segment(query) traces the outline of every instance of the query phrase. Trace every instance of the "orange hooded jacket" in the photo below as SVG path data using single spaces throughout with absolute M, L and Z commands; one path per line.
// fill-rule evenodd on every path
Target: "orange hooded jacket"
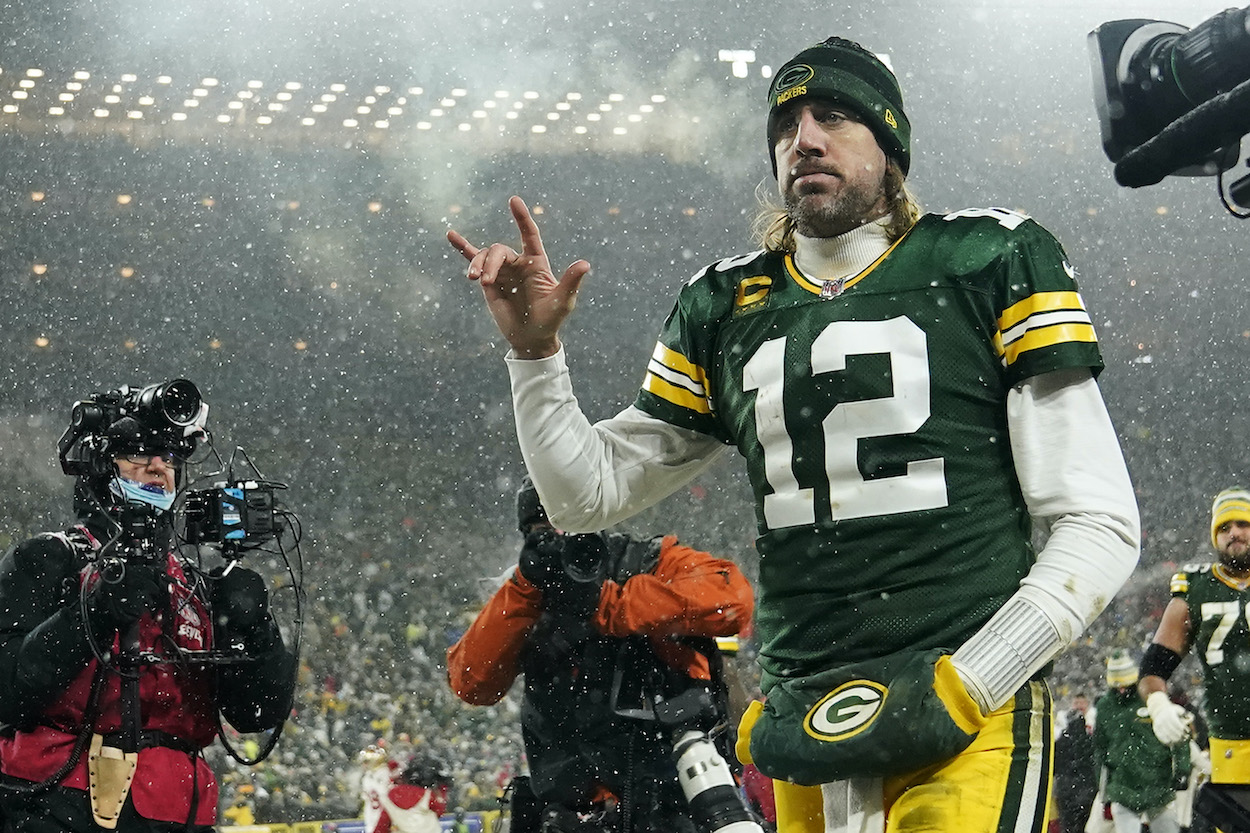
M 623 583 L 607 580 L 601 588 L 598 606 L 590 620 L 594 628 L 607 637 L 647 636 L 657 654 L 672 668 L 684 669 L 691 678 L 706 680 L 711 677 L 706 658 L 692 649 L 669 638 L 679 636 L 716 637 L 747 633 L 753 612 L 753 593 L 749 582 L 734 563 L 680 544 L 673 535 L 663 537 L 658 562 L 652 571 L 634 576 Z M 450 686 L 459 698 L 473 705 L 493 705 L 503 698 L 520 672 L 520 658 L 526 638 L 541 615 L 542 592 L 516 570 L 486 604 L 467 631 L 448 651 L 447 664 Z

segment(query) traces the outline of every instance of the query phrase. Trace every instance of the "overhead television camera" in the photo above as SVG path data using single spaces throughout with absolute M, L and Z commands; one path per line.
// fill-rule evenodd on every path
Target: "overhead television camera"
M 1240 139 L 1250 131 L 1250 9 L 1228 9 L 1189 29 L 1174 23 L 1141 18 L 1106 22 L 1089 34 L 1096 104 L 1104 150 L 1115 166 L 1115 180 L 1126 188 L 1153 185 L 1170 175 L 1214 175 L 1221 201 L 1229 212 L 1241 218 L 1250 217 L 1233 206 L 1250 208 L 1250 172 L 1240 159 Z M 1225 189 L 1225 174 L 1231 171 L 1232 181 Z

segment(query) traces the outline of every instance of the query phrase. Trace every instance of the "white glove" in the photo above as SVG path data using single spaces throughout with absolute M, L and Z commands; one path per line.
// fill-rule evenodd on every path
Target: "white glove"
M 1193 768 L 1197 770 L 1201 777 L 1208 780 L 1212 772 L 1210 755 L 1208 751 L 1200 749 L 1194 743 L 1191 747 L 1191 757 Z
M 1160 742 L 1166 746 L 1172 746 L 1189 738 L 1193 716 L 1181 706 L 1171 701 L 1165 691 L 1155 691 L 1149 695 L 1146 701 L 1147 710 L 1151 718 L 1153 731 Z

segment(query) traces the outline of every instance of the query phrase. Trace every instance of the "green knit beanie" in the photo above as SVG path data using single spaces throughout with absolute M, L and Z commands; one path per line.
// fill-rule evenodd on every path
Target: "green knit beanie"
M 903 110 L 902 94 L 895 75 L 875 55 L 856 43 L 839 37 L 830 37 L 821 43 L 802 51 L 781 67 L 774 77 L 768 93 L 769 111 L 767 135 L 769 156 L 775 178 L 777 174 L 774 150 L 776 138 L 775 124 L 778 112 L 783 105 L 802 97 L 824 99 L 848 107 L 871 129 L 884 152 L 898 162 L 904 174 L 908 173 L 910 162 L 910 124 Z

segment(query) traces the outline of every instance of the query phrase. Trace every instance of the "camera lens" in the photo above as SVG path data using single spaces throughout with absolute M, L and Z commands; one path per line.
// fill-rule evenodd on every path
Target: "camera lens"
M 709 833 L 762 833 L 762 828 L 747 809 L 724 759 L 704 733 L 697 731 L 687 731 L 675 742 L 674 755 L 677 760 L 678 778 L 698 828 Z
M 80 429 L 84 432 L 95 430 L 104 422 L 105 415 L 103 409 L 97 404 L 93 402 L 79 402 L 74 405 L 71 414 L 71 424 L 75 429 Z
M 562 567 L 569 578 L 577 582 L 597 582 L 602 580 L 608 553 L 603 537 L 597 534 L 574 534 L 564 536 L 564 545 L 561 560 Z
M 175 426 L 187 426 L 193 423 L 200 410 L 202 398 L 195 384 L 185 379 L 176 379 L 165 383 L 144 388 L 138 395 L 138 407 L 141 415 L 145 418 L 158 417 Z
M 167 418 L 176 425 L 188 425 L 192 423 L 199 412 L 202 400 L 199 391 L 193 383 L 187 380 L 179 379 L 166 384 L 161 406 Z

